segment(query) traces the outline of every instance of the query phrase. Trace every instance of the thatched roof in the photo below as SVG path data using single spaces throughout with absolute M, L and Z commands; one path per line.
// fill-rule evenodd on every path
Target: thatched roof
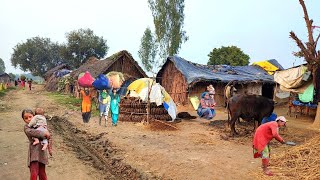
M 143 70 L 139 65 L 133 58 L 132 56 L 128 51 L 124 50 L 110 56 L 103 60 L 96 60 L 98 59 L 93 60 L 89 60 L 84 64 L 77 69 L 70 73 L 71 76 L 76 79 L 78 78 L 79 74 L 84 72 L 89 71 L 92 76 L 92 77 L 96 78 L 99 74 L 105 74 L 111 70 L 109 68 L 116 62 L 124 58 L 130 61 L 137 69 L 144 77 L 147 77 L 146 73 Z
M 69 66 L 66 64 L 63 64 L 59 65 L 51 69 L 45 73 L 44 78 L 47 82 L 48 80 L 53 74 L 53 73 L 62 69 L 69 69 L 70 71 L 70 66 Z

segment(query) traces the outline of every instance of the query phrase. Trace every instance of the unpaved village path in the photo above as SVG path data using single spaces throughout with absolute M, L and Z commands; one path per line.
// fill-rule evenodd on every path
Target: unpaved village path
M 252 159 L 251 135 L 236 140 L 226 139 L 221 134 L 221 128 L 217 130 L 218 123 L 213 125 L 202 119 L 186 120 L 176 124 L 178 131 L 155 131 L 140 123 L 120 122 L 117 127 L 111 127 L 109 122 L 107 127 L 99 126 L 97 122 L 98 118 L 93 116 L 88 124 L 83 124 L 80 112 L 71 110 L 54 102 L 43 89 L 42 85 L 36 85 L 31 91 L 18 89 L 10 91 L 0 101 L 0 179 L 9 180 L 24 180 L 29 178 L 29 170 L 27 166 L 27 156 L 28 142 L 23 130 L 24 123 L 21 117 L 21 109 L 28 108 L 43 107 L 49 116 L 53 118 L 49 120 L 49 128 L 52 132 L 54 143 L 53 149 L 54 153 L 46 170 L 49 180 L 75 179 L 80 180 L 103 179 L 193 179 L 197 180 L 206 179 L 256 179 L 249 174 L 255 169 L 260 171 L 260 159 Z M 226 114 L 221 110 L 215 119 L 226 120 Z M 300 124 L 309 125 L 308 120 L 300 122 Z

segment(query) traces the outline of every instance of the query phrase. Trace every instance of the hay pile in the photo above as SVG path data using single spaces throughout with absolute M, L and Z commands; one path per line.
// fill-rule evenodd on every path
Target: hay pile
M 305 179 L 320 179 L 320 135 L 314 136 L 314 138 L 299 146 L 293 147 L 286 152 L 280 154 L 274 158 L 272 158 L 272 169 L 276 175 L 284 178 Z

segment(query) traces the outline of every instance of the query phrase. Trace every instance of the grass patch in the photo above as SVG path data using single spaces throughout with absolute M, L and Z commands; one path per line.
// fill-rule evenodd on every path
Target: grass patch
M 3 90 L 0 91 L 0 97 L 4 97 L 8 91 L 9 92 L 10 90 L 14 90 L 17 88 L 15 87 L 8 87 L 7 89 Z
M 54 93 L 49 93 L 49 97 L 50 97 L 57 103 L 63 105 L 69 109 L 72 110 L 77 111 L 81 111 L 81 105 L 82 99 L 78 99 L 73 96 L 62 94 L 61 94 L 57 92 L 52 92 Z M 93 101 L 92 103 L 92 116 L 97 116 L 99 115 L 99 111 L 96 109 L 96 105 Z

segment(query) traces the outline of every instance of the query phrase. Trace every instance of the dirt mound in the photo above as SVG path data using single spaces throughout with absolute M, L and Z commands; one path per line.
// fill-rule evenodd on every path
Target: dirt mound
M 179 129 L 173 124 L 175 123 L 171 123 L 158 120 L 154 119 L 151 119 L 149 124 L 145 127 L 147 128 L 154 131 L 174 131 Z
M 90 164 L 97 169 L 102 171 L 105 175 L 106 179 L 149 179 L 150 177 L 138 171 L 134 168 L 124 163 L 122 158 L 120 158 L 118 150 L 114 145 L 103 136 L 108 133 L 105 132 L 95 135 L 90 134 L 85 131 L 80 130 L 67 120 L 67 119 L 56 116 L 53 116 L 49 122 L 50 127 L 53 127 L 53 134 L 58 134 L 62 136 L 67 145 L 71 147 L 76 153 L 78 158 Z

